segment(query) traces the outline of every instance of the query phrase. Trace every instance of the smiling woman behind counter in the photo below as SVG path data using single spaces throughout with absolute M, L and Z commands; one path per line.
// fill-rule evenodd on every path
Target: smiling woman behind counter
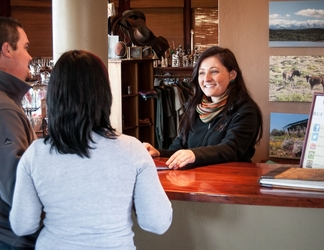
M 194 68 L 192 76 L 191 83 L 193 90 L 193 94 L 186 105 L 184 114 L 179 125 L 179 135 L 168 149 L 157 149 L 148 143 L 143 143 L 152 157 L 170 157 L 166 163 L 171 169 L 185 168 L 228 162 L 250 162 L 255 152 L 255 145 L 261 140 L 263 132 L 263 127 L 262 114 L 260 108 L 252 98 L 247 88 L 240 68 L 234 55 L 229 49 L 214 46 L 202 52 Z

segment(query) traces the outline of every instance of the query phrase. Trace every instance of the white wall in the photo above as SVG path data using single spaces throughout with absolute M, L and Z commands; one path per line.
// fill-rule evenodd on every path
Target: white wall
M 314 250 L 323 249 L 324 243 L 324 209 L 295 208 L 218 204 L 176 201 L 172 201 L 174 210 L 174 218 L 171 227 L 167 233 L 161 236 L 154 235 L 141 230 L 135 224 L 135 241 L 139 250 L 230 250 L 252 250 L 256 249 L 267 250 Z M 261 144 L 257 149 L 254 161 L 259 161 L 268 157 L 268 150 L 269 120 L 270 112 L 295 113 L 309 113 L 310 103 L 289 103 L 269 102 L 268 80 L 269 76 L 269 55 L 323 55 L 324 48 L 268 48 L 268 22 L 269 0 L 219 0 L 219 36 L 220 46 L 229 48 L 235 53 L 249 88 L 256 101 L 262 108 L 264 119 L 264 137 Z

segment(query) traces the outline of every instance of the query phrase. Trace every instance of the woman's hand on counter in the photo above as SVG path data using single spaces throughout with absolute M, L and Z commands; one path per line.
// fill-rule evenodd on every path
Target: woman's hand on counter
M 195 155 L 192 150 L 186 149 L 181 149 L 176 152 L 166 161 L 166 165 L 168 165 L 170 169 L 178 169 L 183 167 L 190 163 L 194 163 L 196 158 Z M 154 147 L 149 143 L 145 142 L 143 142 L 143 144 L 149 153 L 152 157 L 158 157 L 160 156 L 160 152 Z
M 158 157 L 160 156 L 160 152 L 149 143 L 145 142 L 143 142 L 143 144 L 149 153 L 152 157 Z
M 195 159 L 195 155 L 192 150 L 186 149 L 181 149 L 176 152 L 168 159 L 166 163 L 169 167 L 170 168 L 176 169 L 181 168 L 185 166 L 190 163 L 194 163 L 196 158 Z

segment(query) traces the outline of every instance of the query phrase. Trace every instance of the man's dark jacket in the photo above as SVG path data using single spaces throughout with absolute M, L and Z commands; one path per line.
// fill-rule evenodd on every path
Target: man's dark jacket
M 35 235 L 23 237 L 18 237 L 11 229 L 9 219 L 9 214 L 11 207 L 16 177 L 16 171 L 18 162 L 25 151 L 32 141 L 36 139 L 36 135 L 22 109 L 21 104 L 22 97 L 27 93 L 31 86 L 27 83 L 5 72 L 0 71 L 0 241 L 6 242 L 7 244 L 18 247 L 33 247 L 36 239 Z

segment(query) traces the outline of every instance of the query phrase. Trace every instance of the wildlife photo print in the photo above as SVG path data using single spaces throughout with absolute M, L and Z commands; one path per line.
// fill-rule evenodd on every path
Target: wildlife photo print
M 287 1 L 269 2 L 269 47 L 324 47 L 324 0 L 318 1 Z
M 324 92 L 324 56 L 270 56 L 269 68 L 269 101 L 286 102 L 312 102 L 313 94 L 315 92 Z

